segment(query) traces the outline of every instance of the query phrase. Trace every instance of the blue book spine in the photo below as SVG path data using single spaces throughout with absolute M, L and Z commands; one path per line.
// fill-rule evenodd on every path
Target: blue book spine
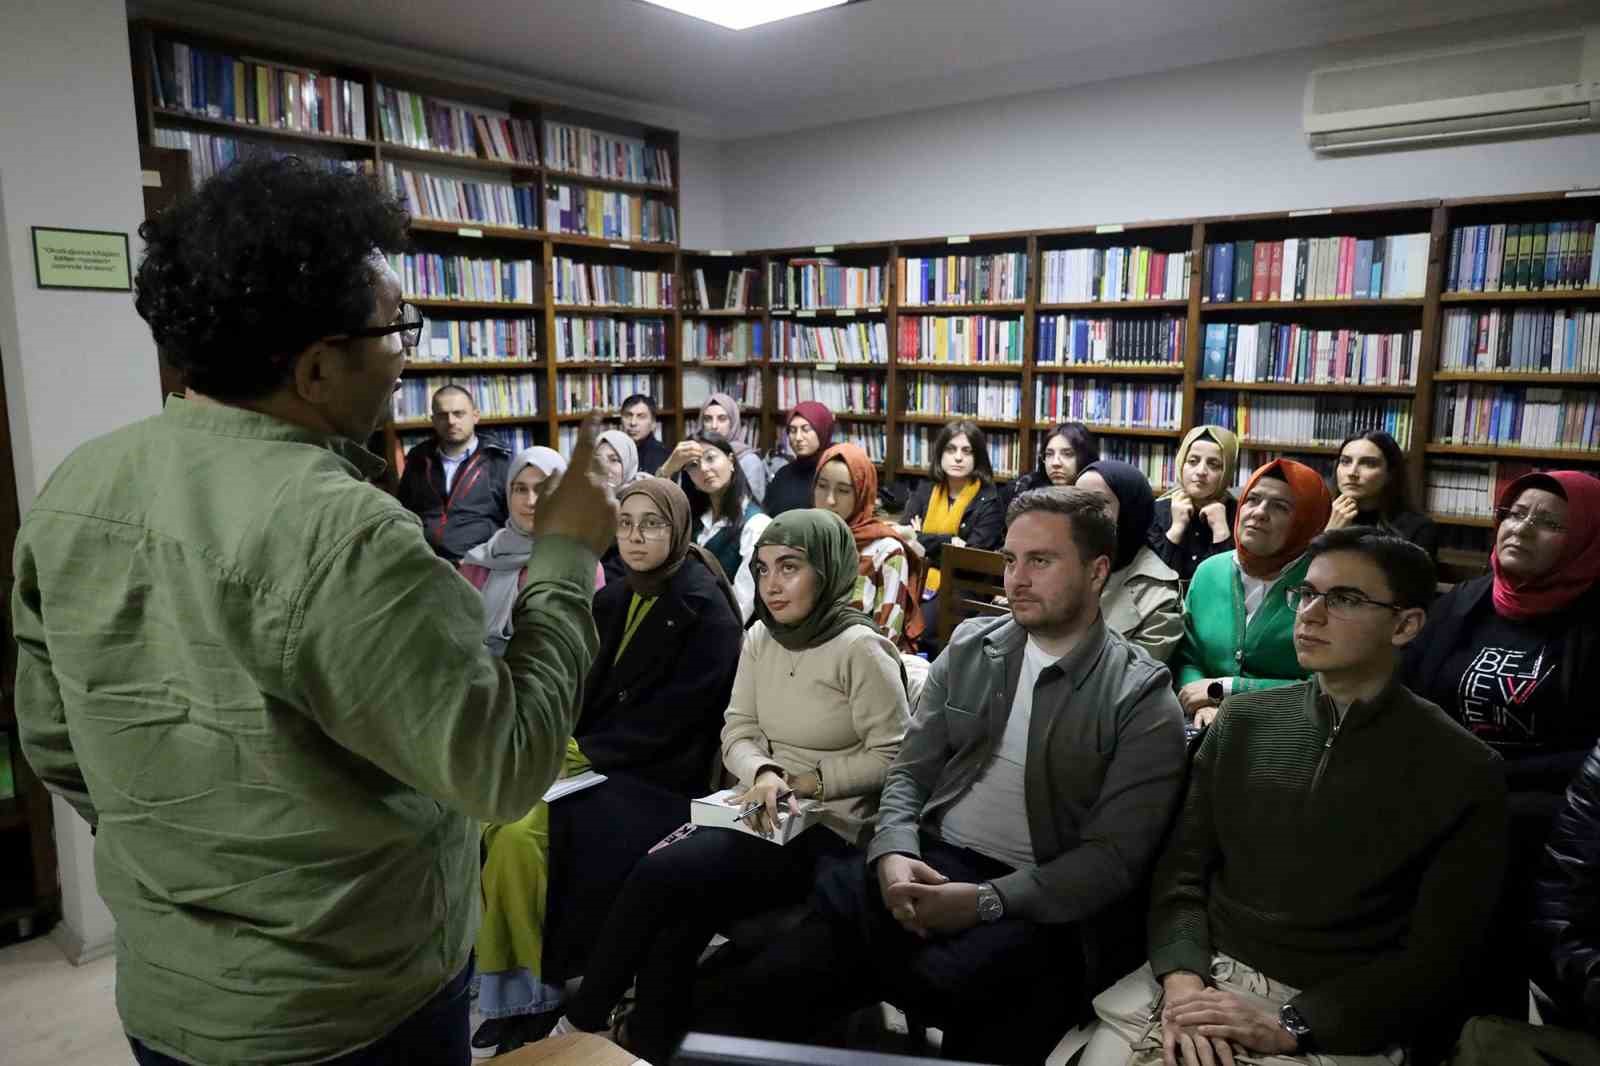
M 1203 377 L 1207 380 L 1222 380 L 1226 358 L 1227 338 L 1227 325 L 1222 323 L 1208 323 L 1206 329 L 1203 368 Z
M 1218 245 L 1213 281 L 1212 296 L 1213 302 L 1222 303 L 1231 302 L 1234 282 L 1234 245 L 1230 242 Z
M 1474 231 L 1474 246 L 1472 292 L 1482 292 L 1487 264 L 1487 249 L 1489 230 L 1488 226 L 1475 226 Z
M 1372 274 L 1373 240 L 1358 240 L 1353 282 L 1353 299 L 1367 299 L 1371 296 L 1370 281 Z

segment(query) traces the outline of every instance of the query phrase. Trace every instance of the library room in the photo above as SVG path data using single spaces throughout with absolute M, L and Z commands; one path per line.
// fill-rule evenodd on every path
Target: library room
M 0 1061 L 6 1066 L 925 1066 L 1600 1066 L 1600 8 L 1585 0 L 0 0 Z

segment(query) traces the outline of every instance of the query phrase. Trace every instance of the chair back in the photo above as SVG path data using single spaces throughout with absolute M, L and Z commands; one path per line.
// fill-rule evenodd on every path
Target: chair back
M 937 639 L 940 646 L 947 644 L 955 627 L 968 618 L 976 616 L 997 616 L 1007 614 L 1007 608 L 995 602 L 996 597 L 1004 597 L 1004 559 L 998 552 L 946 545 L 943 549 L 939 568 L 941 572 Z

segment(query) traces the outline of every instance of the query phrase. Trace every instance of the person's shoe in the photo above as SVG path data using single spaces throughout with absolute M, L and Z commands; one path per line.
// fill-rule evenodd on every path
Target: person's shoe
M 491 1018 L 483 1021 L 471 1038 L 470 1047 L 473 1058 L 478 1059 L 491 1058 L 500 1053 L 500 1045 L 509 1027 L 508 1023 L 513 1022 L 513 1018 Z

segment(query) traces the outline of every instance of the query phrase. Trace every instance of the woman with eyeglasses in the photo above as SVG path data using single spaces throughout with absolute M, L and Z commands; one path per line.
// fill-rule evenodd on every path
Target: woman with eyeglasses
M 695 963 L 712 936 L 740 919 L 806 900 L 819 867 L 827 861 L 863 861 L 857 845 L 871 833 L 880 791 L 910 719 L 900 654 L 871 619 L 852 606 L 859 557 L 848 525 L 832 512 L 814 508 L 788 512 L 765 527 L 753 567 L 759 587 L 758 615 L 744 643 L 721 734 L 723 766 L 738 783 L 733 805 L 760 805 L 749 819 L 756 831 L 770 831 L 772 818 L 810 799 L 822 802 L 818 821 L 782 846 L 735 829 L 702 828 L 639 861 L 608 916 L 579 990 L 555 1032 L 602 1031 L 631 983 L 635 988 L 635 1005 L 625 1022 L 624 1044 L 648 1062 L 666 1063 L 690 1016 Z M 782 989 L 772 989 L 772 1009 L 782 1010 Z
M 680 481 L 696 517 L 695 542 L 715 556 L 731 579 L 743 620 L 750 617 L 756 598 L 755 583 L 750 567 L 757 541 L 771 520 L 752 497 L 733 443 L 719 434 L 701 430 L 684 443 L 695 444 L 695 453 L 684 461 L 680 469 L 687 475 L 687 484 Z
M 775 518 L 787 511 L 812 507 L 812 486 L 818 467 L 818 458 L 831 444 L 834 422 L 832 412 L 821 403 L 806 401 L 795 405 L 786 424 L 787 441 L 794 458 L 771 477 L 763 503 L 767 513 Z
M 1081 422 L 1064 422 L 1055 426 L 1042 442 L 1035 470 L 1024 474 L 1011 486 L 1010 497 L 1014 498 L 1024 492 L 1037 488 L 1071 486 L 1078 473 L 1100 459 L 1098 440 Z
M 1303 464 L 1278 458 L 1257 469 L 1242 491 L 1233 536 L 1237 548 L 1204 560 L 1195 571 L 1184 604 L 1185 633 L 1172 660 L 1180 704 L 1196 726 L 1207 726 L 1228 694 L 1295 683 L 1309 675 L 1299 664 L 1293 642 L 1294 614 L 1287 602 L 1286 591 L 1302 582 L 1309 564 L 1304 554 L 1312 539 L 1325 528 L 1330 510 L 1330 494 L 1320 474 Z
M 588 947 L 635 862 L 654 844 L 688 819 L 688 800 L 707 792 L 719 734 L 739 660 L 743 631 L 732 590 L 716 559 L 693 543 L 693 519 L 688 499 L 675 483 L 643 477 L 620 489 L 617 536 L 625 577 L 594 596 L 594 615 L 600 646 L 584 690 L 584 705 L 568 749 L 564 778 L 593 769 L 607 780 L 535 808 L 521 822 L 485 828 L 484 915 L 477 942 L 481 1013 L 486 1019 L 471 1042 L 481 1054 L 509 1051 L 554 1024 L 565 980 L 582 972 Z
M 1411 502 L 1405 454 L 1390 434 L 1382 431 L 1370 431 L 1347 438 L 1340 446 L 1334 478 L 1336 491 L 1327 528 L 1331 530 L 1353 525 L 1377 526 L 1423 548 L 1431 556 L 1437 555 L 1438 535 L 1436 524 L 1425 515 L 1415 510 Z

